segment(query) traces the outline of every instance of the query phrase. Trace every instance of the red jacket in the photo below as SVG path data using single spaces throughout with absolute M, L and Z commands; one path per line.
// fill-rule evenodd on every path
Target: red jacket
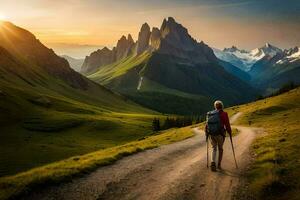
M 225 131 L 231 135 L 232 132 L 230 124 L 229 119 L 227 112 L 226 112 L 222 110 L 218 111 L 220 112 L 220 116 L 222 125 L 223 126 Z M 205 130 L 207 130 L 207 126 L 206 124 Z

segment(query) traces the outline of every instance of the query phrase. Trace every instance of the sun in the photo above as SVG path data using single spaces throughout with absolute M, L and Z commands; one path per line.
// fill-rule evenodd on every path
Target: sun
M 0 12 L 0 20 L 4 20 L 3 21 L 7 19 L 7 16 L 3 13 Z

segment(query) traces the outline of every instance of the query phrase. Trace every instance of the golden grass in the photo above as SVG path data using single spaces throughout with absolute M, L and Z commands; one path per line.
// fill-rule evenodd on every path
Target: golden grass
M 33 169 L 26 172 L 17 174 L 17 175 L 0 178 L 0 199 L 6 199 L 17 196 L 38 186 L 50 183 L 57 183 L 79 174 L 89 172 L 97 168 L 97 167 L 110 164 L 119 159 L 125 156 L 148 149 L 175 142 L 194 136 L 190 126 L 178 129 L 171 129 L 166 131 L 162 131 L 160 134 L 147 137 L 141 140 L 128 143 L 124 145 L 109 148 L 84 155 L 74 157 Z

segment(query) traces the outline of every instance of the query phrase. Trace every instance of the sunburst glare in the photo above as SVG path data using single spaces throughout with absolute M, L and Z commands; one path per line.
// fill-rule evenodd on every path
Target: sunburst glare
M 2 21 L 7 20 L 7 17 L 4 13 L 0 12 L 0 20 L 4 20 Z

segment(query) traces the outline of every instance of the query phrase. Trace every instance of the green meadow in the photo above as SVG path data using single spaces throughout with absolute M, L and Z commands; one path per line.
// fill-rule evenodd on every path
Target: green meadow
M 227 110 L 231 113 L 242 112 L 242 116 L 238 119 L 237 124 L 253 127 L 258 127 L 263 128 L 264 132 L 257 135 L 257 138 L 252 146 L 252 152 L 255 159 L 251 168 L 247 175 L 249 182 L 249 193 L 254 194 L 255 197 L 262 199 L 299 199 L 299 195 L 300 185 L 298 179 L 300 176 L 300 162 L 299 158 L 300 152 L 300 119 L 299 115 L 300 111 L 300 88 L 297 88 L 281 95 L 264 99 L 251 103 L 240 106 L 236 106 Z
M 19 72 L 19 78 L 17 78 L 6 71 L 1 69 L 0 82 L 0 176 L 11 175 L 28 170 L 32 168 L 57 161 L 76 155 L 80 155 L 102 149 L 124 144 L 143 137 L 152 134 L 152 129 L 151 125 L 153 117 L 163 117 L 158 113 L 142 107 L 117 94 L 115 94 L 105 88 L 90 82 L 87 90 L 74 89 L 61 80 L 53 78 L 37 68 L 32 70 L 33 75 L 23 72 Z M 24 65 L 21 70 L 28 65 Z

